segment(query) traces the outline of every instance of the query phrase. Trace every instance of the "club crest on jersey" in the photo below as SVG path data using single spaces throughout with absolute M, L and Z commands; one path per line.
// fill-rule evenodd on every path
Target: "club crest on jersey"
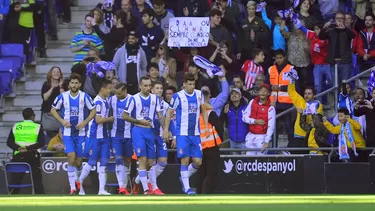
M 92 150 L 90 150 L 89 153 L 89 155 L 92 155 Z
M 96 108 L 96 112 L 100 112 L 101 110 L 101 105 L 97 105 Z
M 113 154 L 117 153 L 116 152 L 115 148 L 112 149 Z
M 155 101 L 152 101 L 151 104 L 153 107 L 155 105 Z
M 141 153 L 141 149 L 139 147 L 137 150 L 137 154 L 140 154 Z
M 179 154 L 182 155 L 183 155 L 183 151 L 181 147 L 179 150 Z

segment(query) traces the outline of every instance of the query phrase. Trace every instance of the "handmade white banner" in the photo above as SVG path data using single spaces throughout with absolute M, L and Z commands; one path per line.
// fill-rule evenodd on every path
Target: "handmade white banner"
M 168 42 L 168 47 L 204 47 L 208 45 L 210 34 L 210 23 L 208 17 L 179 17 L 175 18 L 171 18 L 169 21 Z

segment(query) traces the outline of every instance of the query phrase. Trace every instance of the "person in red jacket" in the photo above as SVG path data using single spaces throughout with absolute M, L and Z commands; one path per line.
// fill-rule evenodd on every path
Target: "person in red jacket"
M 363 70 L 373 66 L 374 63 L 375 65 L 375 36 L 373 36 L 375 31 L 374 23 L 375 19 L 373 14 L 369 14 L 365 16 L 365 24 L 366 28 L 362 30 L 359 34 L 357 41 L 357 50 L 360 60 L 362 63 L 361 69 Z
M 245 144 L 246 148 L 253 149 L 262 149 L 259 151 L 249 151 L 245 154 L 250 155 L 260 155 L 264 154 L 269 145 L 270 140 L 272 139 L 272 135 L 274 131 L 275 127 L 276 119 L 276 112 L 275 107 L 271 105 L 271 101 L 269 97 L 271 92 L 270 90 L 270 86 L 264 83 L 259 90 L 259 96 L 252 100 L 250 102 L 246 109 L 243 113 L 242 119 L 245 123 L 249 124 L 249 132 L 245 139 Z

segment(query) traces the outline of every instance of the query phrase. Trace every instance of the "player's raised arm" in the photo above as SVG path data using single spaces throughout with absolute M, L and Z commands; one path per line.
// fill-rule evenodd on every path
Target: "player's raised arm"
M 205 104 L 202 104 L 200 107 L 202 114 L 204 122 L 206 126 L 204 133 L 209 135 L 208 119 L 208 114 L 206 110 Z

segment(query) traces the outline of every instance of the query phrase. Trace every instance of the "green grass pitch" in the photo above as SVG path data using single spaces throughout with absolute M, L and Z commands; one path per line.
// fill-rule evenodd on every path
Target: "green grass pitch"
M 191 210 L 236 211 L 243 210 L 249 211 L 253 210 L 260 211 L 278 211 L 282 210 L 293 211 L 320 211 L 324 210 L 335 211 L 354 211 L 375 210 L 375 196 L 371 195 L 211 195 L 213 196 L 203 195 L 190 196 L 180 195 L 150 196 L 121 196 L 115 195 L 113 196 L 4 196 L 0 197 L 0 210 L 8 211 L 12 210 L 37 211 L 47 210 L 50 211 L 69 211 L 73 210 L 84 211 L 94 211 L 98 210 L 105 211 L 123 210 L 142 211 L 148 210 L 159 211 L 186 211 Z

